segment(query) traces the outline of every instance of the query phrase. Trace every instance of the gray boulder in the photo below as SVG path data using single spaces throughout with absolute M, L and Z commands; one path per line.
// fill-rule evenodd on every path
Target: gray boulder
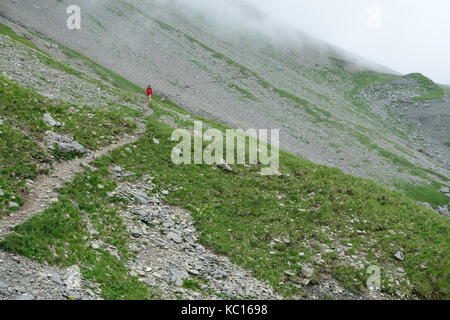
M 19 208 L 20 206 L 18 203 L 14 202 L 11 201 L 9 204 L 9 208 Z
M 450 212 L 449 214 L 448 207 L 446 206 L 442 206 L 444 207 L 439 207 L 438 210 L 438 212 L 442 215 L 449 217 L 450 217 Z
M 397 251 L 394 255 L 395 258 L 400 261 L 404 261 L 405 257 L 404 259 L 404 255 L 402 251 Z
M 61 125 L 61 123 L 55 120 L 49 113 L 45 113 L 43 116 L 43 119 L 46 124 L 51 127 L 60 127 Z
M 443 193 L 450 193 L 450 191 L 448 187 L 441 187 L 440 191 Z
M 143 205 L 147 205 L 149 201 L 146 193 L 142 191 L 134 191 L 136 192 L 132 192 L 132 196 L 141 204 Z
M 79 154 L 83 154 L 87 153 L 87 149 L 83 146 L 77 142 L 69 138 L 55 133 L 47 130 L 46 135 L 46 142 L 47 140 L 49 146 L 49 150 L 55 150 L 55 143 L 58 147 L 58 151 L 65 153 L 74 152 Z

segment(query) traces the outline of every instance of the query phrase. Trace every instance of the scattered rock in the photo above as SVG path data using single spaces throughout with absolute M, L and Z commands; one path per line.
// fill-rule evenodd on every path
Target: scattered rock
M 175 268 L 170 268 L 169 271 L 169 277 L 168 282 L 171 283 L 175 284 L 177 286 L 182 286 L 183 284 L 183 280 L 187 278 L 188 278 L 188 273 L 182 270 L 179 270 Z
M 222 159 L 217 163 L 217 167 L 225 171 L 231 172 L 234 170 L 224 161 L 226 160 Z
M 62 286 L 63 284 L 64 286 L 64 283 L 58 275 L 53 275 L 51 279 L 53 282 L 57 284 Z
M 433 210 L 433 207 L 431 206 L 432 205 L 426 202 L 422 202 L 418 201 L 418 205 L 419 204 L 429 209 Z
M 395 258 L 400 261 L 404 261 L 404 255 L 402 251 L 397 251 L 394 255 Z
M 21 256 L 16 256 L 10 253 L 4 251 L 0 251 L 0 301 L 5 300 L 66 300 L 68 296 L 68 289 L 70 289 L 70 294 L 74 299 L 87 300 L 96 300 L 101 299 L 95 292 L 99 292 L 100 288 L 95 284 L 85 280 L 80 274 L 75 282 L 81 285 L 70 287 L 62 280 L 67 278 L 63 271 L 58 268 L 44 265 Z
M 302 269 L 302 274 L 305 278 L 309 278 L 308 279 L 312 277 L 314 273 L 314 270 L 312 268 L 305 266 L 303 266 Z
M 450 193 L 450 191 L 448 187 L 441 187 L 440 191 L 443 193 Z
M 149 201 L 146 193 L 141 191 L 136 191 L 132 193 L 132 196 L 142 205 L 147 205 Z
M 12 201 L 9 203 L 9 208 L 18 208 L 21 206 L 17 203 Z
M 291 271 L 287 270 L 283 272 L 286 273 L 284 274 L 290 277 L 294 277 L 295 275 L 295 273 Z
M 23 37 L 28 40 L 30 41 L 33 40 L 33 36 L 31 34 L 27 32 L 23 32 Z
M 182 238 L 177 234 L 173 232 L 170 232 L 167 236 L 168 238 L 178 244 L 183 242 Z
M 160 143 L 160 141 L 158 139 L 154 138 L 153 139 L 153 143 L 159 145 Z
M 51 127 L 60 127 L 61 125 L 61 123 L 55 120 L 49 113 L 45 113 L 43 116 L 43 119 L 46 124 Z
M 443 207 L 438 207 L 438 212 L 442 215 L 449 217 L 450 217 L 450 214 L 448 210 L 448 206 L 441 206 Z
M 47 131 L 46 133 L 46 137 L 45 138 L 49 146 L 47 147 L 51 150 L 55 150 L 55 145 L 54 147 L 55 143 L 58 147 L 59 152 L 67 153 L 72 152 L 78 153 L 79 154 L 83 154 L 87 153 L 87 150 L 82 145 L 75 141 L 69 138 L 55 133 L 51 131 Z
M 4 282 L 0 281 L 0 290 L 8 288 L 8 285 Z

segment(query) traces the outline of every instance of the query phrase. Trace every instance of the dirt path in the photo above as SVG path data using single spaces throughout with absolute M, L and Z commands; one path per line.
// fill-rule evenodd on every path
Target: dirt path
M 23 223 L 50 206 L 52 202 L 57 201 L 57 190 L 62 187 L 64 183 L 69 182 L 74 178 L 76 174 L 84 170 L 84 167 L 93 160 L 106 154 L 119 147 L 136 142 L 145 132 L 144 119 L 152 114 L 153 110 L 149 109 L 144 115 L 137 119 L 139 129 L 133 135 L 120 138 L 116 143 L 107 146 L 101 149 L 91 153 L 87 156 L 56 164 L 53 171 L 50 175 L 40 175 L 34 182 L 29 193 L 24 200 L 24 204 L 19 210 L 0 220 L 0 240 L 12 232 L 13 228 Z

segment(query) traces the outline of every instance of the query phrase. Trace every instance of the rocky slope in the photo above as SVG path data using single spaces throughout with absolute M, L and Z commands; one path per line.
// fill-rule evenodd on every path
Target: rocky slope
M 297 31 L 282 26 L 270 24 L 276 31 L 261 33 L 257 26 L 259 22 L 272 23 L 249 7 L 242 11 L 255 13 L 245 17 L 250 27 L 243 29 L 218 25 L 208 18 L 162 1 L 119 1 L 99 2 L 94 5 L 89 1 L 75 1 L 83 10 L 83 28 L 75 32 L 66 29 L 65 3 L 46 0 L 25 2 L 7 1 L 1 4 L 0 13 L 4 16 L 81 52 L 141 86 L 151 81 L 158 92 L 169 97 L 187 110 L 238 128 L 281 128 L 281 144 L 284 149 L 316 162 L 340 168 L 349 173 L 374 179 L 390 186 L 405 190 L 426 186 L 437 192 L 441 186 L 448 185 L 448 161 L 450 153 L 447 143 L 449 115 L 448 89 L 436 96 L 429 96 L 419 103 L 412 98 L 428 84 L 409 81 L 380 67 L 373 67 L 375 71 L 354 57 Z M 392 95 L 387 102 L 378 97 L 376 101 L 366 92 L 375 83 L 385 84 Z M 55 48 L 51 48 L 52 53 L 66 59 L 74 58 Z M 403 104 L 391 112 L 386 122 L 386 115 L 393 102 Z M 443 199 L 431 203 L 435 207 L 445 204 Z M 416 197 L 420 201 L 433 201 Z M 396 111 L 405 108 L 410 112 Z M 393 101 L 401 96 L 403 101 Z

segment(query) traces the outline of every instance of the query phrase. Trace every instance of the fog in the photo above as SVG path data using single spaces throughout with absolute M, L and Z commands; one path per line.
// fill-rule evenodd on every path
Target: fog
M 450 85 L 450 0 L 444 0 L 275 0 L 145 0 L 144 2 L 131 0 L 136 5 L 145 4 L 152 8 L 152 3 L 179 9 L 186 17 L 195 14 L 191 19 L 197 19 L 199 13 L 204 20 L 215 23 L 219 27 L 218 31 L 255 30 L 281 41 L 299 39 L 294 32 L 290 33 L 279 25 L 289 25 L 308 34 L 337 46 L 351 53 L 401 73 L 421 72 L 437 82 Z M 110 0 L 99 0 L 93 1 L 81 0 L 85 6 L 95 6 L 102 5 Z
M 436 82 L 450 84 L 450 1 L 445 0 L 315 0 L 245 0 L 269 15 L 339 47 L 402 73 L 420 72 L 430 77 Z
M 193 12 L 199 13 L 207 20 L 215 21 L 225 29 L 250 28 L 259 30 L 273 37 L 285 38 L 289 34 L 276 28 L 272 20 L 277 20 L 284 24 L 288 24 L 313 36 L 322 39 L 347 51 L 402 73 L 421 72 L 437 82 L 450 84 L 450 1 L 446 0 L 295 0 L 241 0 L 245 5 L 241 5 L 239 0 L 153 0 L 161 3 L 175 5 L 186 14 Z

